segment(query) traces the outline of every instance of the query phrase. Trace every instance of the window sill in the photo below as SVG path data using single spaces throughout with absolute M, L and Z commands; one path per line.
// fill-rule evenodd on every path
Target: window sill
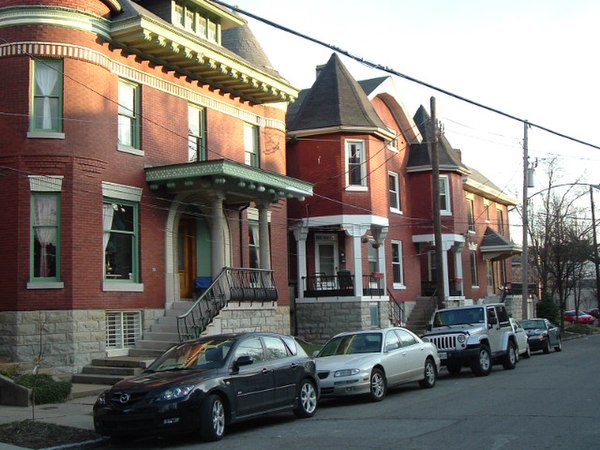
M 38 139 L 60 139 L 64 140 L 65 138 L 65 134 L 64 132 L 42 131 L 31 131 L 27 133 L 27 138 Z
M 440 215 L 443 216 L 451 216 L 452 214 L 452 212 L 448 210 L 442 210 L 441 212 L 440 210 Z
M 401 290 L 405 290 L 407 289 L 406 285 L 398 283 L 393 283 L 393 289 Z
M 124 282 L 112 281 L 107 281 L 106 279 L 103 283 L 102 290 L 105 292 L 144 292 L 144 287 L 143 283 Z
M 403 215 L 403 211 L 396 208 L 390 208 L 390 212 L 394 214 Z
M 352 186 L 347 186 L 345 190 L 348 191 L 362 192 L 366 192 L 368 191 L 368 187 L 366 186 L 360 186 L 350 185 Z
M 27 285 L 27 289 L 35 290 L 38 289 L 64 289 L 64 282 L 44 281 L 42 282 L 28 282 Z
M 138 156 L 145 156 L 144 152 L 143 150 L 132 147 L 126 146 L 120 144 L 117 146 L 117 150 L 121 152 L 130 154 Z

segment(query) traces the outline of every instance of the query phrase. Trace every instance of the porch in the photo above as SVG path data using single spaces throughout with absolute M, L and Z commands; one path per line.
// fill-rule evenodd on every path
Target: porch
M 343 297 L 349 297 L 356 296 L 355 289 L 355 275 L 346 270 L 339 270 L 336 275 L 327 275 L 323 273 L 316 274 L 312 276 L 302 277 L 303 298 Z M 385 295 L 385 288 L 383 274 L 379 273 L 374 273 L 370 274 L 362 275 L 362 297 L 381 297 Z

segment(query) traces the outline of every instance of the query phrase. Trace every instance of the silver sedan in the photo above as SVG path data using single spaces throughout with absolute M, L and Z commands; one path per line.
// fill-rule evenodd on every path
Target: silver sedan
M 440 366 L 440 360 L 435 346 L 422 340 L 409 330 L 399 327 L 391 327 L 386 329 L 349 332 L 339 334 L 330 339 L 317 354 L 315 359 L 318 376 L 320 380 L 321 393 L 322 397 L 367 394 L 372 401 L 381 401 L 385 397 L 388 388 L 411 382 L 418 382 L 422 388 L 430 388 L 435 385 Z

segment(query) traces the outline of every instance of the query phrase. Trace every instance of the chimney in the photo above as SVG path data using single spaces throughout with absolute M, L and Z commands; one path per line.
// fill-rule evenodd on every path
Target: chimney
M 460 149 L 453 149 L 459 162 L 462 162 L 462 153 Z
M 317 65 L 316 68 L 316 78 L 318 78 L 321 72 L 326 65 L 327 64 L 323 64 L 321 65 Z

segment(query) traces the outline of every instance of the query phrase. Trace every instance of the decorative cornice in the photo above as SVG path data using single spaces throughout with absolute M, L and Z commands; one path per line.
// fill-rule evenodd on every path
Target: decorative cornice
M 228 115 L 255 125 L 285 131 L 285 122 L 280 120 L 268 119 L 215 98 L 171 82 L 115 61 L 104 54 L 86 47 L 62 43 L 30 42 L 15 42 L 6 44 L 0 44 L 0 58 L 12 56 L 71 58 L 81 60 L 101 66 L 120 77 L 136 82 L 184 99 L 190 102 Z

